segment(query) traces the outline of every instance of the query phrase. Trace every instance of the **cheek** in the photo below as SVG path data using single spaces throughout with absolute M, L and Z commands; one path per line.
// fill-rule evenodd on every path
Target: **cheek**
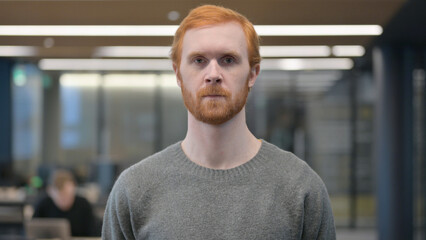
M 183 71 L 179 76 L 180 81 L 181 85 L 184 85 L 187 90 L 192 91 L 198 89 L 202 86 L 203 82 L 203 80 L 202 76 L 199 72 L 193 71 Z
M 247 72 L 241 72 L 237 74 L 233 74 L 231 78 L 232 78 L 233 81 L 235 81 L 235 85 L 234 83 L 236 89 L 234 90 L 240 90 L 249 86 L 249 73 Z

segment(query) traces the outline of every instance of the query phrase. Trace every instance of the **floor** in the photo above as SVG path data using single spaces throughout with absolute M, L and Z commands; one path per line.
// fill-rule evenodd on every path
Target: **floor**
M 336 235 L 337 240 L 378 240 L 378 234 L 377 229 L 371 228 L 361 228 L 355 229 L 341 228 L 337 228 L 336 231 Z M 414 232 L 414 240 L 425 240 L 426 238 L 426 233 L 422 231 L 418 230 Z
M 337 240 L 377 240 L 378 238 L 377 230 L 375 229 L 351 229 L 341 228 L 337 228 L 336 230 Z

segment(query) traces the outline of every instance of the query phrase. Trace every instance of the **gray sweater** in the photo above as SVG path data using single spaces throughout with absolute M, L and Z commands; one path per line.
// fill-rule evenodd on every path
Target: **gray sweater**
M 103 223 L 102 239 L 154 239 L 163 240 L 170 239 L 195 240 L 218 239 L 235 239 L 242 240 L 259 239 L 263 240 L 270 239 L 335 239 L 335 227 L 327 191 L 321 179 L 306 163 L 290 153 L 282 150 L 263 140 L 261 148 L 255 157 L 243 165 L 227 170 L 215 170 L 199 166 L 187 158 L 182 149 L 180 142 L 170 146 L 164 150 L 149 157 L 125 170 L 116 181 L 108 200 Z

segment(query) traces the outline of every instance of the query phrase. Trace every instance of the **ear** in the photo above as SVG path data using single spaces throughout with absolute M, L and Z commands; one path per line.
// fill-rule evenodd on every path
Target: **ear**
M 177 84 L 180 88 L 181 86 L 181 80 L 179 76 L 180 76 L 179 69 L 177 65 L 175 64 L 177 63 L 173 63 L 173 69 L 175 73 L 177 82 Z
M 253 87 L 253 85 L 254 85 L 257 78 L 260 72 L 260 64 L 255 64 L 251 69 L 249 75 L 249 79 L 248 84 L 249 88 Z

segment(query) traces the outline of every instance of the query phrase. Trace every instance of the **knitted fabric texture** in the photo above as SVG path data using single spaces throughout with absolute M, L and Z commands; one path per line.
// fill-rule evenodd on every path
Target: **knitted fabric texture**
M 262 146 L 254 158 L 238 167 L 226 170 L 209 169 L 196 164 L 187 158 L 181 147 L 181 141 L 137 163 L 124 171 L 117 180 L 109 197 L 103 222 L 102 239 L 156 239 L 160 240 L 173 239 L 197 240 L 222 239 L 248 240 L 253 239 L 324 239 L 331 240 L 336 238 L 334 222 L 327 191 L 320 177 L 304 162 L 291 153 L 282 150 L 262 139 Z

